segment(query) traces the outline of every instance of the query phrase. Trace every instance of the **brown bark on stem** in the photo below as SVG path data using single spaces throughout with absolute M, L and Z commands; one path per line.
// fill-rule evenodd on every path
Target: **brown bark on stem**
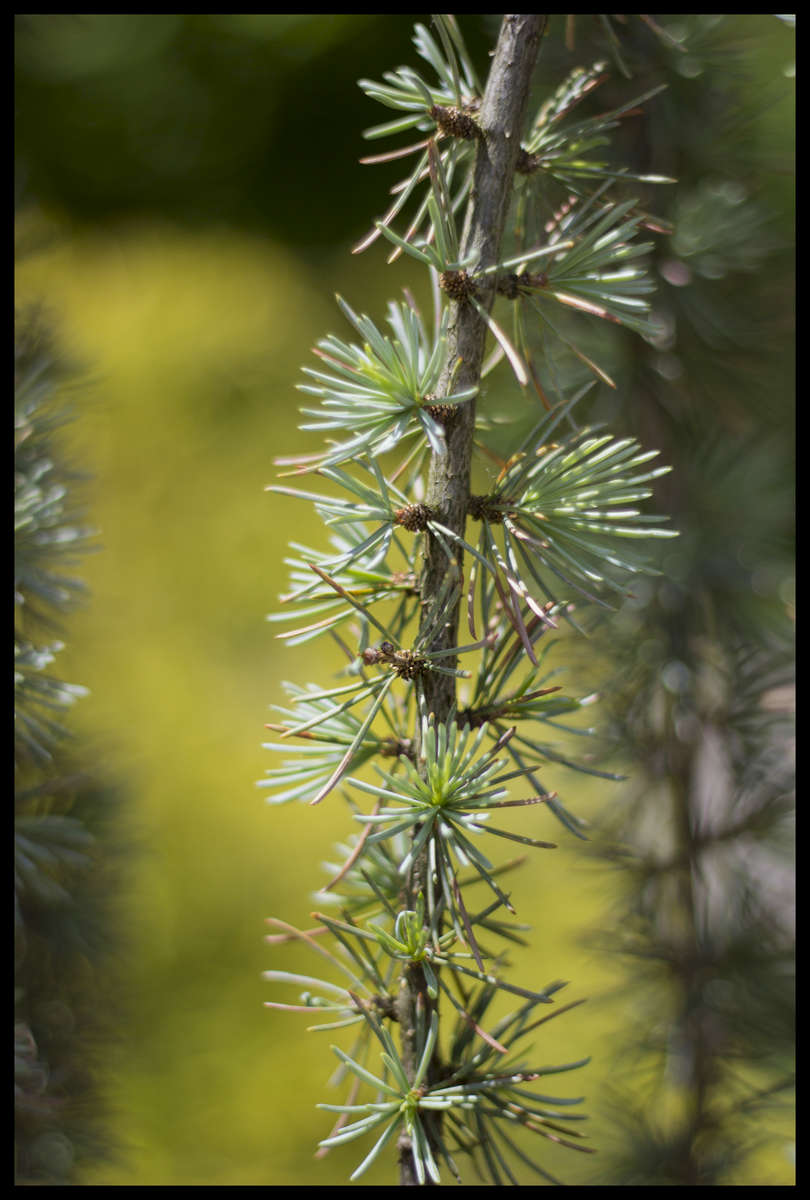
M 478 119 L 482 135 L 478 142 L 473 186 L 461 241 L 461 255 L 476 254 L 476 272 L 497 264 L 507 214 L 532 74 L 546 18 L 538 14 L 504 15 Z M 443 525 L 463 536 L 469 496 L 475 409 L 475 400 L 462 404 L 446 427 L 447 454 L 432 456 L 425 501 Z M 445 363 L 437 394 L 437 402 L 449 393 L 451 378 L 453 391 L 475 386 L 479 382 L 487 328 L 472 304 L 452 302 Z M 416 1019 L 417 1005 L 425 1005 L 426 1023 L 433 1003 L 428 996 L 421 966 L 409 966 L 402 979 L 398 1001 L 403 1063 L 411 1080 L 417 1065 Z M 428 532 L 422 582 L 423 622 L 430 620 L 430 601 L 443 585 L 451 568 L 443 545 Z M 428 708 L 440 722 L 446 720 L 456 699 L 455 678 L 428 672 L 420 678 Z M 413 910 L 419 890 L 426 892 L 428 885 L 426 855 L 415 860 L 406 885 L 406 905 Z M 426 649 L 446 649 L 458 644 L 458 604 Z M 400 1186 L 418 1185 L 409 1140 L 404 1133 L 399 1142 Z M 495 274 L 476 293 L 482 306 L 489 312 L 495 296 Z M 435 1081 L 440 1065 L 434 1060 L 427 1082 Z M 454 656 L 442 660 L 445 666 L 456 667 Z M 456 564 L 460 575 L 462 565 L 459 551 Z M 431 1136 L 430 1120 L 425 1121 L 427 1133 Z M 437 1121 L 439 1114 L 426 1114 Z

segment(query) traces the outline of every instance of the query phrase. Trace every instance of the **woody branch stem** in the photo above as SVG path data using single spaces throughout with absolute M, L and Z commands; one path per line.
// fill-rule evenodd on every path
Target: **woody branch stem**
M 532 75 L 546 18 L 535 14 L 504 15 L 478 120 L 481 135 L 478 140 L 473 186 L 461 241 L 461 256 L 475 255 L 478 272 L 497 263 L 517 159 Z M 458 405 L 458 417 L 446 426 L 447 453 L 432 456 L 425 503 L 444 526 L 463 536 L 470 493 L 470 473 L 475 415 L 475 400 Z M 437 399 L 479 383 L 487 327 L 472 304 L 452 301 L 446 356 L 437 392 Z M 417 1005 L 431 1006 L 422 969 L 414 965 L 403 977 L 399 1003 L 403 1063 L 412 1079 L 417 1065 Z M 423 602 L 423 630 L 431 619 L 430 600 L 439 594 L 450 568 L 444 545 L 428 531 L 421 587 Z M 454 677 L 428 671 L 420 681 L 429 710 L 441 721 L 446 721 L 456 698 Z M 406 884 L 406 907 L 414 909 L 419 891 L 426 894 L 429 883 L 425 853 L 415 859 Z M 425 649 L 432 651 L 447 649 L 457 644 L 458 611 L 456 607 Z M 400 1185 L 418 1184 L 406 1134 L 400 1140 Z M 485 275 L 476 297 L 488 312 L 495 297 L 495 282 Z M 439 1063 L 434 1062 L 428 1072 L 428 1082 L 435 1080 Z M 445 664 L 453 668 L 457 661 L 452 655 Z

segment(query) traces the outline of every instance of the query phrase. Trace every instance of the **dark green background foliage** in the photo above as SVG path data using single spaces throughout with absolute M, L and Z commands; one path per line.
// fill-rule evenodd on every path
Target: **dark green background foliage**
M 91 602 L 69 618 L 61 676 L 91 689 L 70 714 L 77 741 L 126 796 L 125 836 L 136 848 L 123 899 L 120 1031 L 94 1070 L 118 1163 L 83 1168 L 82 1180 L 102 1184 L 330 1184 L 346 1178 L 355 1161 L 351 1148 L 314 1161 L 312 1148 L 328 1129 L 314 1109 L 332 1069 L 326 1045 L 288 1014 L 266 1012 L 262 969 L 280 964 L 262 941 L 262 916 L 274 914 L 301 925 L 346 821 L 337 805 L 267 810 L 253 784 L 269 765 L 259 747 L 283 678 L 322 680 L 318 650 L 282 647 L 263 618 L 287 583 L 286 542 L 316 543 L 315 521 L 294 501 L 266 495 L 275 455 L 316 448 L 296 427 L 296 384 L 318 338 L 347 332 L 332 293 L 378 320 L 414 274 L 376 247 L 354 259 L 347 252 L 383 211 L 399 165 L 359 166 L 356 159 L 381 148 L 360 135 L 387 116 L 355 84 L 413 60 L 412 15 L 30 15 L 17 17 L 16 102 L 19 303 L 42 303 L 60 346 L 87 370 L 72 398 L 78 419 L 61 434 L 71 457 L 94 474 L 84 493 L 104 548 L 81 565 Z M 664 331 L 650 340 L 577 314 L 577 345 L 606 367 L 619 386 L 594 388 L 587 416 L 658 449 L 674 471 L 656 487 L 656 511 L 669 512 L 683 536 L 663 546 L 663 578 L 642 588 L 573 673 L 606 699 L 590 711 L 594 724 L 619 735 L 623 749 L 604 765 L 628 772 L 631 784 L 567 783 L 573 809 L 614 829 L 597 844 L 624 872 L 612 874 L 567 841 L 517 884 L 513 899 L 536 949 L 515 952 L 515 974 L 565 977 L 590 1002 L 556 1023 L 560 1057 L 595 1056 L 585 1085 L 600 1171 L 625 1183 L 791 1183 L 789 1116 L 742 1122 L 749 1090 L 777 1085 L 789 1069 L 791 1018 L 787 810 L 789 746 L 764 718 L 790 710 L 793 492 L 793 30 L 773 16 L 689 17 L 656 17 L 676 46 L 638 18 L 554 17 L 540 56 L 533 110 L 575 66 L 606 60 L 610 78 L 583 103 L 583 116 L 618 106 L 664 82 L 669 87 L 613 130 L 607 161 L 677 178 L 675 186 L 633 186 L 631 194 L 675 231 L 653 235 L 654 310 Z M 727 904 L 683 907 L 687 874 L 660 864 L 697 853 L 682 837 L 697 766 L 716 782 L 723 762 L 720 818 L 737 820 L 739 853 L 712 875 Z M 464 33 L 483 75 L 499 19 L 463 17 Z M 582 362 L 555 350 L 554 367 L 567 388 L 586 380 Z M 662 1045 L 653 1017 L 665 1012 L 679 1037 Z M 391 1183 L 390 1166 L 378 1163 L 362 1184 Z M 604 1122 L 606 1108 L 631 1132 L 624 1142 Z M 682 950 L 700 947 L 700 987 Z M 111 807 L 95 777 L 86 805 Z M 556 651 L 570 667 L 576 648 L 567 638 Z M 540 812 L 526 833 L 549 834 Z M 620 1069 L 605 1048 L 623 1047 Z
M 107 222 L 130 216 L 170 218 L 185 226 L 219 224 L 251 230 L 297 247 L 333 249 L 335 242 L 360 232 L 382 194 L 385 172 L 356 169 L 361 130 L 377 120 L 356 82 L 407 60 L 414 17 L 334 14 L 148 14 L 58 15 L 18 17 L 17 66 L 18 159 L 24 183 L 43 203 L 54 202 L 82 222 Z M 490 45 L 484 29 L 498 29 L 494 18 L 472 17 L 467 34 L 480 59 Z M 397 167 L 387 168 L 393 183 Z

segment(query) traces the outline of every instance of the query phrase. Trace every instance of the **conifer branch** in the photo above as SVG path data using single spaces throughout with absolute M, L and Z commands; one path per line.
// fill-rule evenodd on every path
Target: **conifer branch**
M 537 15 L 506 15 L 504 19 L 479 117 L 483 138 L 478 145 L 472 194 L 461 244 L 461 257 L 474 256 L 481 272 L 497 263 L 520 143 L 520 132 L 528 99 L 529 85 L 545 18 Z M 448 449 L 446 456 L 432 456 L 425 502 L 444 526 L 463 537 L 466 520 L 475 411 L 474 399 L 458 407 L 457 416 L 446 433 Z M 480 378 L 487 328 L 477 310 L 467 303 L 452 302 L 444 369 L 437 389 L 438 396 L 477 387 Z M 448 569 L 446 550 L 436 537 L 428 537 L 422 587 L 423 597 L 435 594 Z M 452 681 L 434 680 L 426 696 L 428 709 L 443 717 L 448 713 L 454 700 Z M 485 279 L 476 296 L 488 312 L 495 297 L 495 281 Z M 456 626 L 451 619 L 444 628 L 438 649 L 454 645 Z
M 478 120 L 481 136 L 477 143 L 473 185 L 460 247 L 462 261 L 471 256 L 480 272 L 497 265 L 532 75 L 546 18 L 531 14 L 504 16 Z M 446 430 L 447 454 L 431 456 L 426 503 L 446 528 L 463 537 L 470 493 L 470 472 L 475 421 L 475 399 L 459 405 Z M 463 301 L 451 301 L 445 360 L 437 391 L 438 400 L 453 391 L 478 390 L 487 328 L 477 308 Z M 421 967 L 415 965 L 405 973 L 399 1004 L 405 1070 L 412 1076 L 417 1060 L 417 1005 L 432 1006 Z M 428 532 L 421 586 L 423 609 L 422 624 L 431 619 L 429 598 L 437 594 L 450 570 L 460 575 L 461 564 L 448 563 L 447 542 Z M 432 674 L 422 682 L 427 709 L 440 721 L 447 721 L 455 703 L 455 680 L 452 676 Z M 407 908 L 414 908 L 417 896 L 432 886 L 428 878 L 427 850 L 423 850 L 412 866 L 405 897 Z M 431 645 L 431 650 L 447 650 L 457 644 L 458 601 Z M 416 1181 L 413 1157 L 406 1132 L 400 1139 L 400 1184 L 413 1185 Z M 495 296 L 495 280 L 486 279 L 478 292 L 479 304 L 489 312 Z M 430 1114 L 437 1123 L 442 1114 Z M 455 655 L 447 663 L 455 666 Z
M 657 452 L 587 427 L 578 433 L 571 414 L 590 384 L 546 404 L 529 358 L 527 330 L 547 283 L 566 285 L 551 300 L 639 331 L 642 293 L 649 291 L 631 201 L 605 201 L 606 184 L 555 212 L 543 190 L 545 158 L 521 175 L 521 143 L 532 72 L 547 18 L 531 14 L 504 16 L 485 90 L 480 88 L 454 16 L 439 14 L 413 38 L 440 85 L 405 67 L 360 85 L 371 97 L 406 115 L 366 133 L 374 137 L 416 128 L 428 136 L 416 145 L 368 161 L 419 155 L 411 174 L 392 190 L 398 198 L 358 250 L 380 235 L 431 272 L 437 313 L 429 329 L 410 295 L 388 308 L 389 336 L 368 316 L 338 300 L 361 344 L 330 337 L 318 343 L 319 369 L 304 368 L 319 407 L 302 409 L 308 430 L 335 433 L 322 452 L 278 461 L 288 475 L 315 474 L 328 490 L 274 486 L 271 491 L 310 502 L 332 534 L 327 552 L 293 543 L 291 585 L 284 597 L 291 645 L 329 633 L 344 654 L 345 680 L 328 687 L 286 685 L 293 708 L 282 709 L 275 752 L 297 742 L 298 757 L 267 773 L 272 803 L 323 801 L 341 790 L 363 831 L 339 846 L 321 901 L 341 904 L 340 919 L 318 914 L 319 928 L 339 941 L 352 987 L 276 969 L 266 974 L 273 982 L 312 985 L 297 1004 L 270 1002 L 279 1011 L 321 1010 L 333 1018 L 319 1029 L 360 1028 L 350 1053 L 336 1046 L 339 1079 L 353 1076 L 346 1104 L 320 1106 L 340 1115 L 320 1151 L 373 1133 L 376 1139 L 350 1178 L 358 1178 L 393 1142 L 404 1187 L 438 1184 L 441 1165 L 461 1180 L 453 1155 L 468 1157 L 490 1183 L 518 1182 L 507 1159 L 518 1159 L 552 1183 L 559 1182 L 504 1133 L 505 1120 L 572 1149 L 589 1149 L 549 1131 L 581 1117 L 543 1107 L 553 1099 L 525 1089 L 542 1075 L 578 1069 L 587 1059 L 544 1068 L 513 1060 L 514 1044 L 546 1019 L 533 1015 L 563 984 L 520 986 L 503 978 L 508 964 L 492 941 L 523 942 L 503 876 L 523 860 L 497 865 L 486 856 L 504 838 L 541 853 L 557 844 L 501 826 L 499 813 L 539 805 L 578 838 L 582 824 L 540 777 L 549 763 L 607 778 L 616 777 L 556 748 L 547 731 L 593 732 L 559 725 L 555 719 L 590 704 L 562 694 L 545 662 L 559 615 L 571 621 L 571 598 L 604 604 L 597 591 L 624 592 L 627 577 L 647 567 L 616 542 L 671 535 L 632 505 L 652 495 L 647 483 L 668 469 L 645 465 Z M 488 417 L 475 411 L 481 380 L 505 356 L 521 389 L 533 379 L 547 411 L 504 461 L 486 445 Z M 470 495 L 473 445 L 498 464 L 499 473 L 483 496 Z M 490 312 L 499 293 L 515 302 L 515 344 Z M 518 1009 L 494 1023 L 488 1008 L 499 994 L 520 998 Z M 544 145 L 545 107 L 528 133 L 531 147 Z M 516 218 L 508 257 L 500 250 L 512 201 Z M 387 478 L 380 455 L 408 448 Z M 403 232 L 392 227 L 412 200 L 417 212 Z M 458 638 L 462 603 L 472 642 Z M 478 523 L 477 546 L 467 541 L 467 522 Z M 572 352 L 602 377 L 604 373 L 571 344 Z M 484 355 L 488 334 L 497 342 L 496 357 Z M 457 679 L 474 680 L 457 698 Z M 356 798 L 374 797 L 373 809 L 362 808 Z M 580 1100 L 553 1098 L 558 1110 Z M 557 595 L 558 581 L 575 595 Z

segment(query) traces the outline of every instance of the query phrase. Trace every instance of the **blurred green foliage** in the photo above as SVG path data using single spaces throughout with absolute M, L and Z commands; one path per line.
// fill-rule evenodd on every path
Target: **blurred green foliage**
M 408 57 L 413 19 L 411 14 L 303 14 L 27 14 L 17 18 L 16 61 L 16 116 L 18 188 L 86 223 L 106 222 L 132 216 L 169 218 L 184 224 L 221 224 L 255 230 L 295 246 L 321 249 L 363 233 L 375 204 L 380 200 L 385 172 L 357 169 L 361 132 L 375 117 L 355 81 Z M 483 51 L 486 20 L 475 16 L 467 37 L 473 50 Z
M 355 82 L 411 59 L 412 15 L 35 14 L 18 17 L 16 119 L 20 245 L 35 247 L 18 262 L 17 296 L 46 304 L 68 354 L 88 366 L 79 420 L 66 434 L 75 458 L 94 473 L 88 508 L 104 544 L 83 569 L 92 600 L 70 620 L 65 674 L 90 688 L 73 722 L 133 799 L 126 823 L 138 860 L 126 901 L 125 1029 L 105 1068 L 112 1124 L 123 1149 L 117 1164 L 100 1166 L 85 1181 L 99 1185 L 331 1185 L 348 1177 L 352 1148 L 315 1160 L 312 1149 L 328 1126 L 314 1110 L 332 1068 L 323 1035 L 304 1035 L 297 1017 L 262 1009 L 273 952 L 262 944 L 262 914 L 306 924 L 301 897 L 324 881 L 317 868 L 346 827 L 339 806 L 268 810 L 254 784 L 267 767 L 262 724 L 284 678 L 323 680 L 316 649 L 283 649 L 263 619 L 286 584 L 285 544 L 318 538 L 308 512 L 262 490 L 274 480 L 273 457 L 301 449 L 294 384 L 314 342 L 339 324 L 334 291 L 376 317 L 409 280 L 406 269 L 383 267 L 382 252 L 351 260 L 345 250 L 382 210 L 397 168 L 358 167 L 362 131 L 378 118 Z M 571 978 L 579 996 L 620 987 L 620 967 L 582 949 L 576 934 L 604 910 L 610 885 L 565 845 L 515 882 L 517 913 L 545 931 L 535 950 L 515 952 L 515 966 L 528 978 Z M 616 1018 L 592 1001 L 555 1029 L 558 1056 L 598 1053 Z M 789 142 L 782 101 L 752 122 L 749 142 L 764 164 Z M 789 39 L 763 34 L 763 52 L 753 66 L 765 92 L 787 64 Z M 777 1145 L 760 1158 L 756 1182 L 790 1183 L 791 1168 Z M 579 61 L 556 29 L 542 60 L 550 75 Z M 465 35 L 484 60 L 492 18 L 465 18 Z M 586 784 L 576 803 L 584 816 L 604 799 L 604 785 Z M 765 184 L 789 213 L 791 182 L 771 178 Z M 567 903 L 551 925 L 538 916 L 564 889 Z M 693 129 L 710 168 L 714 130 Z M 362 1177 L 365 1187 L 391 1182 L 385 1163 Z M 713 65 L 697 48 L 682 78 Z M 685 246 L 681 258 L 700 270 L 702 248 Z M 308 970 L 309 962 L 287 949 L 284 968 Z M 728 196 L 709 196 L 721 221 Z M 529 834 L 545 833 L 540 814 Z M 700 191 L 685 205 L 707 203 Z

